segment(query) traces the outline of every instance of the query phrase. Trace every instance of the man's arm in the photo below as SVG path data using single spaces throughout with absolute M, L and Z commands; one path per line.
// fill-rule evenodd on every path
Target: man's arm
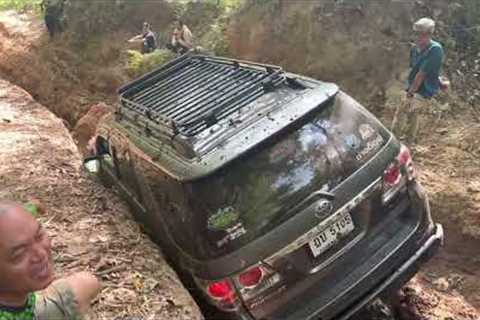
M 89 273 L 83 272 L 68 277 L 57 280 L 48 287 L 45 292 L 38 294 L 35 309 L 35 319 L 40 320 L 67 320 L 82 319 L 84 315 L 88 310 L 92 301 L 100 290 L 100 284 L 96 277 Z
M 101 285 L 98 279 L 93 275 L 89 273 L 85 272 L 80 272 L 69 277 L 65 279 L 66 282 L 71 289 L 76 299 L 80 313 L 84 313 L 88 310 L 93 299 L 97 296 L 101 289 Z
M 414 80 L 409 89 L 408 88 L 407 96 L 409 97 L 413 97 L 415 93 L 419 90 L 422 84 L 425 79 L 426 75 L 423 71 L 419 71 L 416 75 Z
M 128 42 L 139 42 L 143 39 L 143 35 L 137 35 L 128 40 Z

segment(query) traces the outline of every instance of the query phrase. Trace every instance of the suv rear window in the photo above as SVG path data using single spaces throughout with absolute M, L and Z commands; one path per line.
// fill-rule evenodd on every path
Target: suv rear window
M 178 223 L 170 219 L 170 229 L 181 246 L 190 249 L 191 253 L 202 259 L 218 257 L 236 250 L 273 229 L 290 218 L 288 210 L 315 191 L 320 190 L 327 191 L 331 190 L 373 156 L 388 141 L 388 133 L 355 107 L 356 102 L 344 93 L 338 93 L 336 97 L 317 109 L 318 111 L 271 140 L 208 177 L 191 183 L 183 189 L 187 194 L 192 224 Z

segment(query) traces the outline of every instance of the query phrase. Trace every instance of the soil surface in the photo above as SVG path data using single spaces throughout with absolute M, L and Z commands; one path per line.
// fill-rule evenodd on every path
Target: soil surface
M 155 245 L 142 233 L 137 224 L 131 217 L 128 209 L 116 194 L 104 188 L 82 173 L 80 156 L 73 139 L 61 120 L 35 101 L 27 92 L 5 81 L 0 80 L 0 181 L 3 186 L 0 190 L 0 198 L 24 202 L 33 200 L 42 202 L 47 211 L 39 219 L 52 239 L 55 263 L 58 276 L 77 271 L 88 270 L 95 273 L 103 281 L 103 288 L 91 311 L 89 319 L 195 319 L 202 319 L 199 309 Z
M 104 318 L 130 314 L 153 315 L 157 310 L 186 318 L 190 312 L 196 315 L 197 309 L 189 302 L 184 305 L 176 297 L 172 288 L 165 287 L 159 279 L 169 279 L 178 284 L 175 276 L 163 261 L 152 245 L 134 224 L 123 205 L 114 195 L 79 174 L 79 159 L 73 143 L 59 120 L 54 118 L 43 109 L 35 108 L 27 114 L 25 105 L 36 105 L 29 99 L 19 98 L 18 89 L 5 89 L 0 98 L 15 104 L 0 108 L 0 148 L 14 151 L 3 152 L 2 156 L 15 154 L 15 161 L 1 159 L 0 172 L 10 196 L 22 200 L 35 196 L 46 202 L 49 209 L 47 216 L 41 218 L 52 232 L 58 251 L 56 259 L 63 271 L 88 268 L 101 274 L 108 283 L 94 309 Z M 411 147 L 416 163 L 419 178 L 429 194 L 434 218 L 438 222 L 443 224 L 446 232 L 446 245 L 436 257 L 421 270 L 403 289 L 395 318 L 399 320 L 475 320 L 480 319 L 480 159 L 480 127 L 477 113 L 452 92 L 448 97 L 443 97 L 422 115 L 422 127 L 417 144 Z M 82 104 L 82 93 L 88 91 L 89 84 L 84 84 L 73 91 L 61 91 L 66 85 L 61 83 L 56 90 L 45 84 L 48 97 L 42 96 L 42 87 L 27 76 L 56 65 L 47 57 L 47 64 L 38 70 L 30 51 L 47 42 L 40 23 L 27 17 L 8 13 L 0 13 L 0 76 L 33 91 L 40 101 L 60 115 L 70 112 L 78 113 L 81 105 L 64 102 L 67 97 Z M 401 84 L 397 83 L 387 91 L 386 107 L 376 110 L 376 114 L 386 123 L 390 123 L 394 108 L 401 103 L 402 91 Z M 375 307 L 357 319 L 388 319 Z M 44 119 L 51 119 L 57 129 L 48 129 L 43 135 Z M 69 81 L 63 73 L 57 72 L 60 81 Z M 13 67 L 21 64 L 21 72 Z M 56 44 L 47 44 L 58 49 Z M 77 113 L 72 118 L 79 119 Z

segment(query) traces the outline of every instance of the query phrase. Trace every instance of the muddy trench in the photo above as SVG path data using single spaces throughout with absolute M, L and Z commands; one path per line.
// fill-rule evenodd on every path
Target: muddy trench
M 461 115 L 453 115 L 449 110 L 438 113 L 425 115 L 425 121 L 434 124 L 425 129 L 419 143 L 412 147 L 419 173 L 419 178 L 429 193 L 434 219 L 445 226 L 447 241 L 442 251 L 415 276 L 403 289 L 394 302 L 396 307 L 377 301 L 357 316 L 355 320 L 371 319 L 392 320 L 443 320 L 447 319 L 470 320 L 480 319 L 480 248 L 478 244 L 480 240 L 480 169 L 478 143 L 480 128 L 468 109 L 458 101 L 449 100 L 450 104 L 460 104 Z M 50 58 L 39 59 L 27 53 L 38 49 L 41 55 L 53 49 L 57 55 L 69 55 L 56 43 L 44 46 L 46 39 L 41 22 L 30 17 L 9 13 L 0 17 L 0 35 L 2 39 L 0 71 L 1 77 L 26 89 L 32 96 L 61 118 L 69 129 L 82 153 L 88 139 L 95 129 L 96 121 L 115 101 L 115 91 L 123 77 L 109 77 L 108 71 L 117 72 L 114 67 L 104 70 L 103 79 L 91 79 L 91 83 L 80 83 L 83 79 L 68 79 L 70 75 L 63 75 L 60 83 L 56 81 L 40 80 L 39 75 L 52 75 L 51 68 L 61 72 L 63 58 L 52 64 Z M 381 90 L 388 92 L 384 100 L 386 108 L 376 114 L 385 121 L 391 121 L 392 106 L 398 103 L 401 92 L 398 81 Z M 257 42 L 252 38 L 248 41 L 238 40 L 236 49 L 239 56 L 260 57 L 262 48 L 247 48 Z M 200 306 L 208 318 L 214 320 L 215 314 L 201 301 Z M 323 73 L 330 66 L 317 64 L 315 72 Z M 97 206 L 104 206 L 102 200 L 98 200 Z M 111 267 L 116 263 L 101 262 Z M 263 27 L 255 33 L 262 35 Z M 87 259 L 83 263 L 87 265 L 92 262 Z M 282 60 L 274 55 L 273 60 Z M 378 79 L 379 83 L 384 83 L 384 79 Z M 355 84 L 346 83 L 347 87 Z M 365 101 L 372 98 L 365 96 Z M 92 110 L 88 115 L 85 110 Z M 93 94 L 97 90 L 102 93 Z M 43 65 L 42 61 L 50 62 Z

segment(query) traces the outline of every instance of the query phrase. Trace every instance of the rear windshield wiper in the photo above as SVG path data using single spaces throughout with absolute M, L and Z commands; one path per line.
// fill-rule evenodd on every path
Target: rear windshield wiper
M 327 199 L 328 200 L 334 200 L 335 198 L 335 194 L 328 191 L 319 190 L 314 192 L 307 198 L 309 199 L 316 196 L 317 195 L 321 196 Z

